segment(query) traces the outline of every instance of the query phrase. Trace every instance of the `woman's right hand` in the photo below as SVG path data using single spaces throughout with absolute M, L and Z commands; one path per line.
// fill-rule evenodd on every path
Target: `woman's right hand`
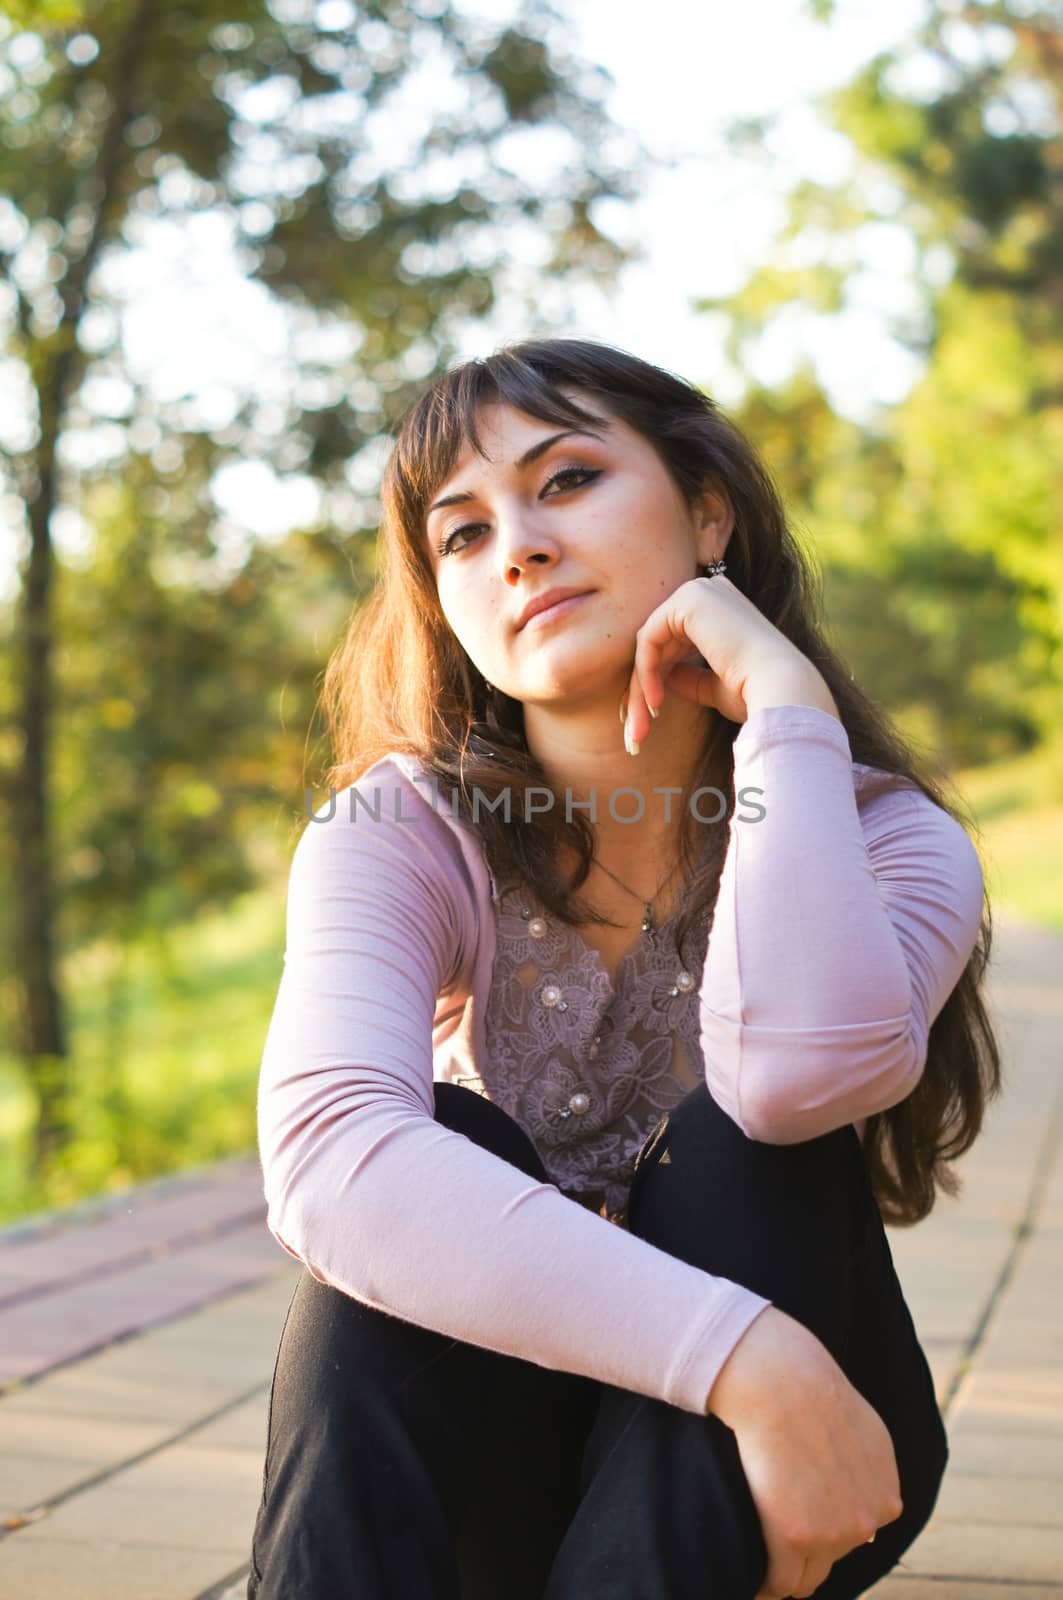
M 771 1305 L 750 1324 L 718 1374 L 705 1407 L 734 1431 L 742 1465 L 759 1514 L 768 1557 L 766 1576 L 755 1600 L 811 1596 L 838 1560 L 902 1513 L 898 1470 L 891 1436 L 879 1415 L 858 1392 L 819 1339 L 799 1321 Z

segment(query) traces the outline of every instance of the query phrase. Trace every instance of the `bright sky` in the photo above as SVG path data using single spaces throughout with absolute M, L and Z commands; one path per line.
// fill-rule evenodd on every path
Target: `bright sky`
M 734 291 L 756 265 L 784 218 L 784 192 L 802 178 L 832 181 L 850 170 L 849 143 L 822 124 L 811 105 L 817 94 L 848 79 L 861 62 L 905 36 L 926 10 L 922 0 L 838 0 L 835 17 L 826 27 L 809 18 L 807 0 L 756 0 L 748 5 L 653 0 L 652 7 L 620 5 L 613 0 L 561 0 L 573 25 L 572 48 L 609 71 L 615 82 L 609 105 L 614 119 L 636 130 L 650 151 L 679 159 L 676 169 L 653 179 L 632 220 L 648 258 L 626 270 L 615 293 L 582 298 L 583 330 L 590 337 L 607 339 L 708 386 L 724 404 L 735 395 L 735 376 L 727 371 L 718 319 L 689 310 L 692 298 Z M 918 374 L 911 357 L 884 333 L 883 312 L 910 309 L 910 247 L 902 230 L 882 227 L 868 237 L 868 269 L 860 275 L 853 312 L 832 321 L 789 315 L 757 353 L 756 376 L 767 382 L 784 376 L 801 350 L 811 354 L 836 407 L 863 420 L 879 405 L 902 398 Z M 771 163 L 738 162 L 724 142 L 723 129 L 732 119 L 782 113 L 770 143 Z M 469 0 L 468 8 L 486 16 L 505 11 L 504 0 Z M 470 355 L 491 347 L 487 334 L 470 339 Z
M 850 77 L 859 64 L 907 34 L 924 11 L 924 0 L 840 0 L 829 26 L 813 22 L 805 0 L 763 0 L 744 6 L 669 0 L 636 7 L 612 0 L 554 0 L 567 22 L 557 37 L 577 55 L 607 69 L 615 81 L 608 105 L 615 121 L 634 130 L 651 152 L 675 161 L 672 170 L 655 175 L 621 225 L 644 245 L 647 259 L 626 269 L 616 290 L 575 292 L 543 282 L 540 304 L 557 313 L 557 331 L 608 340 L 703 384 L 725 405 L 738 397 L 738 379 L 726 364 L 719 318 L 690 310 L 692 298 L 735 290 L 762 257 L 784 216 L 785 191 L 803 177 L 833 181 L 849 169 L 849 146 L 819 121 L 810 103 L 819 92 Z M 241 277 L 222 218 L 193 212 L 185 223 L 156 223 L 142 249 L 128 254 L 112 283 L 125 302 L 123 336 L 130 367 L 162 400 L 189 402 L 216 427 L 234 414 L 241 388 L 265 407 L 284 400 L 293 343 L 317 336 L 292 326 L 260 286 Z M 913 307 L 910 244 L 902 230 L 881 224 L 868 235 L 852 311 L 829 322 L 798 311 L 787 315 L 760 344 L 754 370 L 764 382 L 782 378 L 801 354 L 809 354 L 837 409 L 863 421 L 903 395 L 919 373 L 911 356 L 888 337 L 884 315 Z M 278 484 L 263 463 L 229 467 L 216 481 L 217 498 L 236 544 L 248 533 L 276 536 L 315 513 L 316 486 L 295 475 Z M 723 131 L 732 118 L 781 114 L 769 144 L 770 160 L 738 160 L 725 144 Z M 528 331 L 510 307 L 469 332 L 463 355 L 479 354 Z M 122 381 L 104 378 L 93 395 L 93 406 L 114 416 L 109 450 L 119 455 L 128 394 Z M 25 397 L 8 381 L 0 383 L 0 434 L 12 445 L 27 416 Z M 108 454 L 105 428 L 66 446 L 72 463 Z M 55 537 L 71 554 L 85 547 L 85 530 L 72 512 L 59 517 Z M 464 0 L 467 12 L 487 17 L 512 15 L 513 0 Z

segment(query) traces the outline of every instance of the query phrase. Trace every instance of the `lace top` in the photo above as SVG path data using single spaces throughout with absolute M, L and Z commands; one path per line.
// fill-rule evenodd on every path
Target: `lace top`
M 487 1047 L 482 1076 L 468 1081 L 513 1116 L 531 1139 L 553 1181 L 564 1192 L 622 1225 L 636 1154 L 662 1116 L 705 1079 L 699 1037 L 697 993 L 707 941 L 707 923 L 690 931 L 698 956 L 691 969 L 682 962 L 674 939 L 683 906 L 656 928 L 654 943 L 643 933 L 619 960 L 615 991 L 598 951 L 584 942 L 577 929 L 550 916 L 526 888 L 513 885 L 495 899 L 496 954 L 485 1020 Z

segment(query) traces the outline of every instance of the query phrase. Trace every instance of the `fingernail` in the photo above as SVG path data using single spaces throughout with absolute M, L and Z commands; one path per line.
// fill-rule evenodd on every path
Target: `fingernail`
M 628 697 L 625 693 L 620 703 L 619 714 L 619 719 L 623 725 L 626 722 L 627 712 L 627 705 Z
M 640 748 L 639 744 L 631 738 L 628 727 L 625 724 L 624 736 L 625 747 L 630 755 L 634 756 L 638 754 Z
M 659 711 L 647 702 L 647 707 L 652 718 L 656 719 L 658 717 Z

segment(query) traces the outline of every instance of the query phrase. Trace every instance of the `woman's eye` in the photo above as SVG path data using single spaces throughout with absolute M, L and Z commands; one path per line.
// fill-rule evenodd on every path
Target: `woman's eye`
M 540 498 L 554 485 L 559 485 L 562 493 L 568 488 L 579 487 L 600 475 L 600 470 L 577 467 L 567 467 L 558 470 L 547 479 L 543 486 Z M 463 536 L 480 533 L 486 524 L 465 524 L 451 531 L 436 547 L 440 556 L 452 554 L 453 542 Z M 468 541 L 459 548 L 467 548 Z
M 584 481 L 588 481 L 600 475 L 597 470 L 574 467 L 567 467 L 561 469 L 550 477 L 543 486 L 544 491 L 560 481 L 566 486 L 572 486 L 571 480 L 578 479 Z
M 483 528 L 484 524 L 471 524 L 462 526 L 454 530 L 441 541 L 437 548 L 439 555 L 444 556 L 451 554 L 453 541 L 462 535 L 476 532 Z

